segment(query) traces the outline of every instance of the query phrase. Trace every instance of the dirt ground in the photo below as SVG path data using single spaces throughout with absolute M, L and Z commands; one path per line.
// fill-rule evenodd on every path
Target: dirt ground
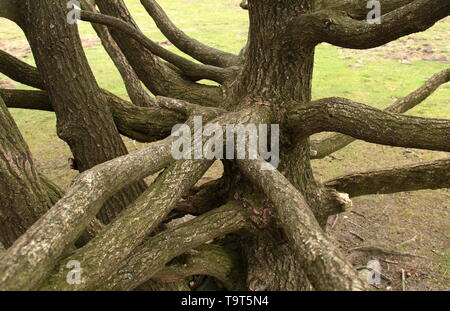
M 381 284 L 373 285 L 374 289 L 385 290 L 450 290 L 450 189 L 433 191 L 429 190 L 383 195 L 373 195 L 353 199 L 353 209 L 329 220 L 327 231 L 335 242 L 357 267 L 362 269 L 371 260 L 379 260 L 382 270 Z M 357 142 L 331 156 L 319 161 L 313 161 L 319 179 L 324 180 L 343 174 L 359 171 L 432 160 L 447 157 L 446 153 L 389 147 Z M 445 63 L 450 63 L 450 43 L 449 39 L 450 17 L 440 23 L 441 28 L 435 29 L 432 38 L 419 34 L 406 37 L 378 48 L 360 51 L 356 50 L 339 49 L 343 58 L 356 60 L 351 66 L 362 66 L 363 60 L 368 58 L 381 60 L 394 59 L 406 64 L 419 60 L 426 60 Z

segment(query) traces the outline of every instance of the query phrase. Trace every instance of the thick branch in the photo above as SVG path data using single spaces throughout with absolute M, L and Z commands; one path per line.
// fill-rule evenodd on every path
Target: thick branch
M 310 14 L 300 16 L 292 21 L 287 30 L 286 37 L 286 42 L 297 42 L 303 45 L 316 45 L 320 43 L 325 42 L 338 46 L 347 48 L 362 49 L 374 48 L 395 40 L 403 36 L 414 33 L 424 31 L 432 26 L 438 21 L 444 18 L 450 14 L 450 2 L 447 0 L 416 0 L 410 3 L 381 16 L 381 24 L 370 24 L 365 20 L 355 20 L 344 11 L 326 10 L 320 11 Z
M 173 138 L 169 137 L 165 140 L 154 144 L 144 149 L 101 164 L 79 175 L 66 195 L 25 233 L 14 244 L 4 255 L 0 264 L 0 290 L 22 290 L 35 288 L 52 269 L 67 246 L 74 242 L 89 222 L 97 213 L 103 204 L 108 198 L 121 189 L 151 174 L 155 173 L 172 161 L 171 148 Z
M 242 171 L 249 179 L 260 187 L 276 208 L 279 219 L 290 241 L 295 247 L 295 251 L 309 280 L 315 289 L 320 290 L 360 290 L 365 289 L 364 283 L 360 280 L 352 266 L 326 236 L 309 207 L 300 193 L 283 175 L 276 170 L 260 170 L 266 163 L 261 160 L 239 160 L 238 164 Z
M 239 255 L 229 247 L 215 244 L 208 244 L 200 247 L 191 252 L 186 253 L 170 262 L 171 263 L 152 277 L 154 279 L 169 282 L 169 281 L 185 279 L 187 277 L 197 275 L 206 275 L 214 277 L 223 283 L 227 290 L 245 290 L 245 284 L 243 274 L 240 274 L 242 269 Z
M 385 169 L 352 174 L 341 176 L 325 182 L 326 186 L 348 194 L 352 197 L 371 194 L 385 194 L 406 191 L 414 191 L 424 189 L 431 189 L 450 188 L 450 159 L 442 159 L 442 160 Z
M 141 82 L 133 69 L 128 62 L 125 56 L 110 34 L 107 27 L 95 23 L 92 25 L 101 41 L 103 46 L 118 70 L 123 80 L 128 94 L 131 100 L 135 105 L 145 107 L 151 106 L 154 102 L 148 93 L 142 86 Z M 84 10 L 96 13 L 97 11 L 96 7 L 88 0 L 82 0 L 81 5 Z
M 354 19 L 361 20 L 366 19 L 370 9 L 367 8 L 368 0 L 315 0 L 315 10 L 319 11 L 327 9 L 327 10 L 344 11 L 348 15 Z M 381 9 L 383 15 L 410 3 L 415 0 L 379 0 Z
M 366 105 L 353 102 L 343 98 L 325 98 L 305 105 L 296 103 L 288 107 L 288 126 L 302 136 L 307 136 L 324 131 L 338 132 L 369 142 L 386 145 L 442 151 L 450 151 L 450 120 L 425 118 L 401 115 L 376 109 Z
M 220 87 L 203 85 L 198 83 L 193 82 L 183 77 L 177 70 L 170 67 L 146 49 L 142 49 L 141 44 L 129 36 L 113 29 L 109 29 L 111 34 L 140 79 L 153 94 L 163 96 L 186 100 L 192 103 L 211 106 L 219 106 L 223 103 L 224 94 Z M 117 0 L 113 2 L 106 0 L 97 0 L 96 3 L 102 13 L 119 18 L 129 24 L 135 25 L 135 28 L 138 28 L 122 0 Z
M 80 284 L 68 284 L 66 280 L 67 273 L 65 264 L 62 264 L 58 272 L 49 279 L 41 289 L 46 290 L 86 290 L 93 289 L 97 286 L 114 271 L 118 264 L 127 257 L 138 244 L 160 224 L 180 199 L 182 195 L 200 179 L 212 163 L 212 161 L 198 161 L 189 160 L 177 162 L 167 169 L 157 179 L 141 196 L 119 215 L 117 219 L 108 226 L 97 236 L 85 246 L 77 251 L 71 256 L 64 259 L 64 263 L 73 260 L 77 260 L 83 268 L 83 277 Z
M 172 43 L 179 49 L 202 63 L 220 67 L 230 67 L 237 64 L 239 60 L 237 56 L 211 47 L 204 44 L 188 36 L 181 30 L 174 25 L 163 10 L 155 0 L 141 0 L 141 2 L 149 14 L 154 20 L 157 26 L 161 31 L 169 40 Z
M 217 82 L 222 83 L 226 80 L 228 76 L 226 70 L 221 68 L 208 65 L 199 64 L 191 61 L 168 50 L 162 47 L 147 37 L 132 25 L 125 22 L 118 18 L 101 14 L 85 11 L 81 11 L 81 18 L 82 20 L 105 25 L 109 27 L 113 27 L 135 39 L 137 41 L 144 47 L 157 56 L 158 56 L 181 69 L 184 75 L 194 80 L 209 79 Z
M 109 92 L 105 91 L 104 92 L 116 125 L 120 133 L 135 140 L 142 142 L 152 142 L 156 140 L 162 139 L 170 135 L 172 127 L 176 124 L 184 123 L 187 120 L 185 115 L 174 110 L 165 109 L 160 106 L 148 107 L 141 107 L 133 105 Z M 18 90 L 6 90 L 0 89 L 0 94 L 4 99 L 7 107 L 12 108 L 34 109 L 48 111 L 53 111 L 48 94 L 44 91 Z
M 31 86 L 40 89 L 44 90 L 45 88 L 44 84 L 40 75 L 36 68 L 18 59 L 12 55 L 4 51 L 0 50 L 0 72 L 12 79 L 23 84 Z
M 251 226 L 247 216 L 238 203 L 232 201 L 220 208 L 216 209 L 174 228 L 166 230 L 151 238 L 136 250 L 129 258 L 122 262 L 119 269 L 98 289 L 130 290 L 156 275 L 169 261 L 191 249 L 198 247 L 216 238 L 242 229 Z
M 31 153 L 16 124 L 0 96 L 0 203 L 0 242 L 6 247 L 10 247 L 16 239 L 22 235 L 25 231 L 43 215 L 45 214 L 52 204 L 41 182 L 39 174 L 37 172 Z
M 413 108 L 422 102 L 433 93 L 440 86 L 445 83 L 450 81 L 450 68 L 442 71 L 434 75 L 423 85 L 405 97 L 397 100 L 383 111 L 386 111 L 396 113 L 403 113 Z M 313 151 L 311 158 L 316 159 L 321 159 L 343 148 L 356 140 L 352 137 L 341 134 L 331 134 L 319 140 L 311 141 L 311 148 Z

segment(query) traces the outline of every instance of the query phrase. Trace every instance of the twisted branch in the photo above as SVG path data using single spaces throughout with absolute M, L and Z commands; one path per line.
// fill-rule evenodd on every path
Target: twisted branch
M 450 159 L 442 159 L 440 160 L 422 163 L 404 166 L 345 175 L 335 178 L 324 183 L 328 187 L 347 193 L 352 197 L 373 194 L 386 194 L 407 191 L 413 191 L 425 189 L 431 189 L 450 188 Z
M 442 71 L 434 75 L 423 85 L 405 97 L 397 100 L 391 105 L 383 110 L 385 111 L 395 113 L 403 113 L 413 108 L 422 102 L 433 93 L 440 86 L 450 81 L 450 68 Z M 356 140 L 352 137 L 341 134 L 331 134 L 319 140 L 312 140 L 311 145 L 312 153 L 311 158 L 316 159 L 321 159 L 345 147 Z
M 450 120 L 414 117 L 382 111 L 363 104 L 356 103 L 344 98 L 326 98 L 306 104 L 295 103 L 288 108 L 287 125 L 301 136 L 307 136 L 324 131 L 338 132 L 369 142 L 386 145 L 413 148 L 443 151 L 450 151 Z
M 219 50 L 206 45 L 186 35 L 183 31 L 176 27 L 156 1 L 152 0 L 141 0 L 142 4 L 153 19 L 160 30 L 169 40 L 173 44 L 179 49 L 185 53 L 191 56 L 195 59 L 205 64 L 220 67 L 230 67 L 236 65 L 238 62 L 238 58 L 236 55 Z
M 344 11 L 329 9 L 299 16 L 298 18 L 293 19 L 286 31 L 285 36 L 285 41 L 306 46 L 314 46 L 320 43 L 325 42 L 338 46 L 346 48 L 361 49 L 367 49 L 380 46 L 395 40 L 403 36 L 418 32 L 424 31 L 432 26 L 438 21 L 444 18 L 450 14 L 450 2 L 446 0 L 415 0 L 388 13 L 381 16 L 382 22 L 379 24 L 370 24 L 365 20 L 360 20 L 354 19 Z
M 228 75 L 226 70 L 218 67 L 200 64 L 193 62 L 174 53 L 162 47 L 147 37 L 141 32 L 138 29 L 118 18 L 97 13 L 82 11 L 80 16 L 82 20 L 105 25 L 109 27 L 113 27 L 133 38 L 149 51 L 181 69 L 184 75 L 195 81 L 203 79 L 209 79 L 217 82 L 222 83 L 227 80 Z

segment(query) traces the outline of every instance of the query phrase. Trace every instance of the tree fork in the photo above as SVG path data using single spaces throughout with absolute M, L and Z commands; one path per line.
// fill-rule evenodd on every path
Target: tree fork
M 24 1 L 23 6 L 25 14 L 23 28 L 30 44 L 39 70 L 57 116 L 57 135 L 67 142 L 74 156 L 78 169 L 82 172 L 98 164 L 125 154 L 127 150 L 118 133 L 109 110 L 105 104 L 106 100 L 102 95 L 86 59 L 77 30 L 75 25 L 69 25 L 61 16 L 66 16 L 65 2 L 57 0 L 52 0 L 51 4 L 46 1 Z M 140 181 L 112 197 L 100 212 L 99 218 L 105 222 L 110 221 L 145 189 L 145 184 Z M 51 23 L 55 26 L 50 30 L 45 26 Z M 86 123 L 94 126 L 86 127 Z

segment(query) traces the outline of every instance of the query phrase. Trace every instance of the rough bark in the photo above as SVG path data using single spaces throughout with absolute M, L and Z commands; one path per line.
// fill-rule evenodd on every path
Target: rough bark
M 54 31 L 60 36 L 45 49 L 30 37 L 47 92 L 0 90 L 9 106 L 55 110 L 58 115 L 68 102 L 82 109 L 66 95 L 80 95 L 83 100 L 91 99 L 90 92 L 96 91 L 96 104 L 104 104 L 101 109 L 85 107 L 91 114 L 105 113 L 108 129 L 117 125 L 119 131 L 142 141 L 165 138 L 174 122 L 192 124 L 193 116 L 200 115 L 224 128 L 228 124 L 258 124 L 281 123 L 280 170 L 261 170 L 262 160 L 226 161 L 224 177 L 199 189 L 189 190 L 212 162 L 203 159 L 173 162 L 170 152 L 174 138 L 167 138 L 143 150 L 102 163 L 81 174 L 63 197 L 7 250 L 0 254 L 0 289 L 112 289 L 117 290 L 187 288 L 182 278 L 194 274 L 210 275 L 222 281 L 228 289 L 244 287 L 253 290 L 359 290 L 367 288 L 351 265 L 328 239 L 322 229 L 329 215 L 341 212 L 352 203 L 348 196 L 337 191 L 348 191 L 352 196 L 375 192 L 399 191 L 448 186 L 448 160 L 344 176 L 321 185 L 315 180 L 311 166 L 309 136 L 322 131 L 334 131 L 371 142 L 397 146 L 449 151 L 450 121 L 403 116 L 397 113 L 423 100 L 447 77 L 448 71 L 385 111 L 339 98 L 330 98 L 311 102 L 311 85 L 315 44 L 323 41 L 363 48 L 389 41 L 401 35 L 426 28 L 448 13 L 448 3 L 438 0 L 396 0 L 386 3 L 385 26 L 363 26 L 362 1 L 264 0 L 242 1 L 250 16 L 249 41 L 238 58 L 202 45 L 175 27 L 155 1 L 141 0 L 160 28 L 175 45 L 204 64 L 195 64 L 162 49 L 140 32 L 122 0 L 97 0 L 101 14 L 83 13 L 85 19 L 108 24 L 112 37 L 137 76 L 154 94 L 172 97 L 157 97 L 152 107 L 137 107 L 98 87 L 87 66 L 82 51 L 67 54 L 65 40 L 77 35 L 72 28 L 56 24 Z M 89 226 L 90 222 L 107 199 L 122 189 L 161 169 L 165 169 L 151 186 L 110 224 L 93 230 L 95 238 L 62 260 L 68 249 Z M 36 84 L 36 73 L 22 75 L 18 72 L 30 72 L 30 67 L 4 56 L 0 68 L 15 77 Z M 65 280 L 64 262 L 70 259 L 81 260 L 85 274 L 80 285 L 69 286 Z M 68 83 L 68 76 L 46 64 L 52 57 L 75 76 L 79 94 L 70 86 L 66 92 L 56 78 Z M 194 82 L 212 67 L 218 75 L 231 70 L 228 77 L 207 76 L 221 82 L 222 86 L 206 86 Z M 188 213 L 201 215 L 181 225 L 166 228 L 165 222 Z M 218 251 L 216 242 L 231 241 L 242 256 L 235 257 L 227 250 Z M 42 30 L 48 20 L 43 20 L 44 4 L 39 0 L 35 7 L 38 24 L 35 28 Z M 61 51 L 82 64 L 82 71 L 62 61 Z M 75 118 L 83 128 L 94 119 Z M 50 35 L 25 30 L 39 38 L 49 39 Z M 243 270 L 239 276 L 229 272 L 232 266 Z M 409 23 L 399 17 L 418 17 L 417 21 Z M 363 44 L 361 38 L 370 39 L 376 35 L 382 37 Z M 48 11 L 59 15 L 64 10 L 52 8 Z M 210 266 L 217 262 L 222 264 L 217 270 Z M 195 247 L 204 252 L 195 257 Z M 58 97 L 56 90 L 67 93 Z M 214 245 L 203 246 L 214 239 Z M 25 8 L 32 9 L 30 0 Z M 419 11 L 428 8 L 427 15 Z M 32 102 L 26 103 L 28 93 Z M 235 233 L 220 240 L 216 238 Z M 160 281 L 176 281 L 167 284 Z
M 291 242 L 301 265 L 313 287 L 318 290 L 363 290 L 367 287 L 358 277 L 352 266 L 326 236 L 302 195 L 282 174 L 275 170 L 260 170 L 265 161 L 255 161 L 243 160 L 238 163 L 243 172 L 249 179 L 260 187 L 275 207 L 279 221 L 286 234 L 286 238 Z
M 332 9 L 315 12 L 311 14 L 303 15 L 293 20 L 287 28 L 285 34 L 285 43 L 290 44 L 293 48 L 297 43 L 301 46 L 316 45 L 320 43 L 325 42 L 342 47 L 356 49 L 366 49 L 380 46 L 406 35 L 418 32 L 424 31 L 434 25 L 436 22 L 450 14 L 450 3 L 445 0 L 415 0 L 386 14 L 382 15 L 382 22 L 379 24 L 368 24 L 366 20 L 360 20 L 354 19 L 344 11 L 334 10 Z
M 140 79 L 153 94 L 186 100 L 195 103 L 216 106 L 223 101 L 223 95 L 220 87 L 201 85 L 193 82 L 186 79 L 163 63 L 152 53 L 146 49 L 142 49 L 142 45 L 134 39 L 125 34 L 113 29 L 110 29 L 111 34 L 134 69 Z M 106 1 L 108 0 L 98 0 L 96 1 L 101 13 L 119 18 L 138 29 L 136 24 L 131 16 L 122 0 Z
M 143 87 L 133 68 L 129 64 L 125 56 L 122 52 L 117 44 L 111 36 L 107 27 L 93 23 L 93 27 L 101 41 L 103 46 L 118 70 L 123 80 L 128 94 L 131 100 L 135 105 L 145 107 L 151 106 L 154 102 L 148 93 Z M 82 0 L 81 4 L 82 8 L 93 13 L 97 13 L 97 10 L 94 4 L 89 0 Z
M 343 98 L 326 98 L 307 104 L 299 104 L 295 103 L 288 107 L 288 116 L 287 125 L 301 136 L 310 135 L 324 131 L 339 132 L 366 141 L 374 143 L 395 146 L 433 150 L 450 151 L 450 120 L 415 117 L 387 112 Z
M 428 97 L 440 86 L 450 81 L 450 69 L 446 69 L 434 75 L 423 85 L 403 98 L 397 100 L 392 104 L 383 110 L 386 111 L 396 113 L 403 113 L 413 108 L 424 101 Z M 311 157 L 314 159 L 321 159 L 345 147 L 356 140 L 352 137 L 341 134 L 331 134 L 319 140 L 313 140 L 311 143 L 311 148 L 312 152 Z
M 170 153 L 172 138 L 168 138 L 164 141 L 157 143 L 137 152 L 117 158 L 99 165 L 94 168 L 83 173 L 75 180 L 71 188 L 57 204 L 34 224 L 26 233 L 19 238 L 13 247 L 9 248 L 2 259 L 0 266 L 0 290 L 19 290 L 32 289 L 39 285 L 52 269 L 67 246 L 74 242 L 109 197 L 124 187 L 157 172 L 168 165 L 173 160 Z
M 61 16 L 66 16 L 66 2 L 54 0 L 50 3 L 43 1 L 25 1 L 22 8 L 25 16 L 23 28 L 30 44 L 36 63 L 57 116 L 57 132 L 59 137 L 67 142 L 74 156 L 77 168 L 82 172 L 98 164 L 128 153 L 113 122 L 112 116 L 101 93 L 86 59 L 77 30 L 76 25 L 69 25 Z M 145 188 L 144 182 L 139 182 L 113 196 L 100 212 L 99 218 L 105 222 L 111 221 L 122 209 L 136 198 Z M 47 24 L 55 25 L 49 31 Z
M 333 188 L 339 191 L 347 193 L 352 197 L 371 194 L 382 194 L 395 193 L 405 191 L 412 191 L 426 189 L 431 189 L 450 188 L 450 159 L 442 159 L 442 160 L 384 169 L 352 174 L 341 176 L 325 182 L 325 186 Z
M 127 290 L 133 289 L 155 275 L 164 268 L 165 264 L 174 258 L 193 248 L 197 247 L 216 238 L 251 226 L 247 214 L 243 212 L 238 203 L 232 201 L 220 208 L 216 209 L 174 228 L 162 232 L 145 242 L 126 260 L 122 263 L 120 267 L 99 289 Z
M 31 153 L 12 117 L 8 111 L 1 97 L 0 98 L 0 201 L 0 242 L 8 249 L 18 238 L 51 207 L 52 203 L 41 182 L 40 175 L 37 173 Z
M 156 102 L 154 107 L 142 107 L 136 106 L 126 101 L 107 91 L 103 91 L 117 129 L 122 134 L 139 142 L 152 142 L 166 137 L 171 134 L 171 130 L 174 125 L 183 123 L 187 120 L 185 115 L 176 111 L 167 109 L 161 109 Z M 7 107 L 12 108 L 32 109 L 48 111 L 54 111 L 48 93 L 44 91 L 0 89 L 0 94 L 4 99 Z
M 85 246 L 63 261 L 77 260 L 83 268 L 84 275 L 80 284 L 67 284 L 66 279 L 66 268 L 64 263 L 57 273 L 50 278 L 42 288 L 44 290 L 88 290 L 100 285 L 116 269 L 118 264 L 130 254 L 134 248 L 142 242 L 146 235 L 152 233 L 174 207 L 184 193 L 198 181 L 212 163 L 211 161 L 182 161 L 174 164 L 163 172 L 152 185 L 115 220 L 90 242 Z

